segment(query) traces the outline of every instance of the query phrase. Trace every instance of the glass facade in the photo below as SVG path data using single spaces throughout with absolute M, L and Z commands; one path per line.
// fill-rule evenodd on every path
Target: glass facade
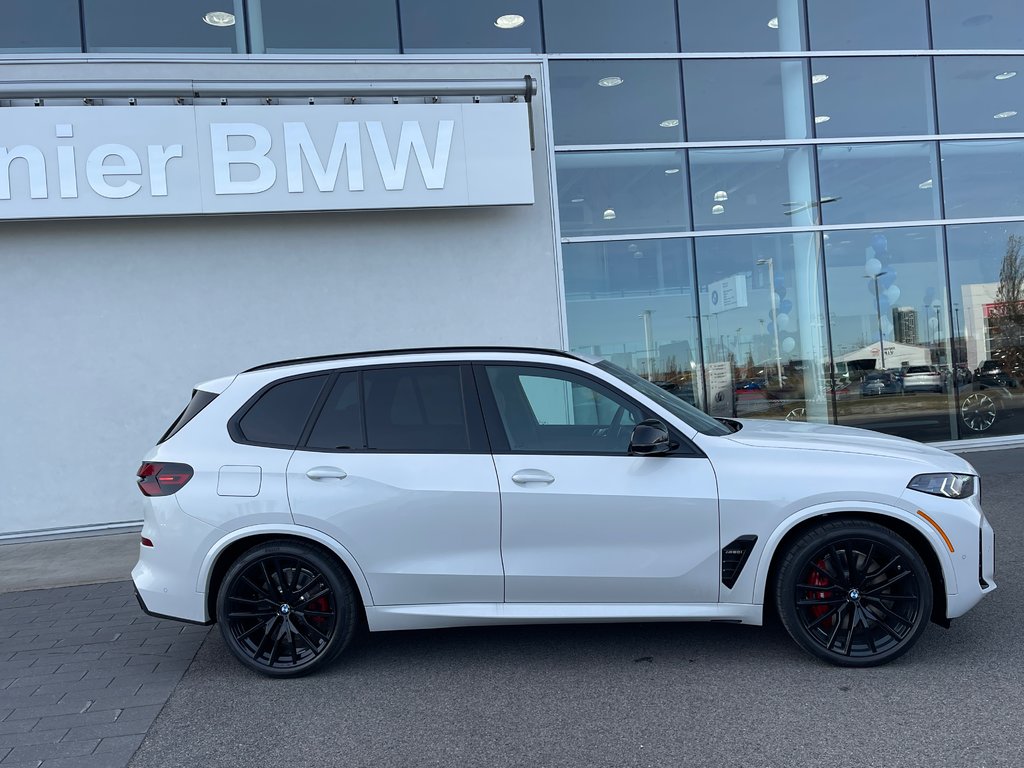
M 862 0 L 854 5 L 827 0 L 643 0 L 484 0 L 308 1 L 300 14 L 285 0 L 149 3 L 120 0 L 8 0 L 0 53 L 101 52 L 436 54 L 545 54 L 548 67 L 569 349 L 605 355 L 718 416 L 768 417 L 850 424 L 931 441 L 1024 433 L 1024 326 L 1024 5 L 1017 0 Z

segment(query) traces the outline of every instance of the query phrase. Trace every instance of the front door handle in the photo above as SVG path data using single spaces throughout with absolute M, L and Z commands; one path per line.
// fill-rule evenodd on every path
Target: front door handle
M 336 479 L 340 480 L 347 477 L 347 473 L 336 467 L 320 466 L 309 469 L 306 473 L 306 476 L 313 480 Z
M 542 470 L 532 469 L 524 469 L 516 472 L 512 475 L 513 482 L 521 485 L 531 483 L 537 483 L 550 484 L 555 480 L 554 476 Z

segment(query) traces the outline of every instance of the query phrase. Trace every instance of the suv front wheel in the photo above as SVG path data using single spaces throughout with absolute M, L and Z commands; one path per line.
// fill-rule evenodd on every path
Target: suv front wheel
M 903 654 L 915 644 L 930 619 L 933 599 L 931 580 L 921 556 L 905 539 L 883 525 L 863 520 L 839 520 L 820 524 L 801 536 L 784 552 L 776 583 L 776 602 L 782 623 L 793 638 L 804 650 L 819 658 L 841 666 L 864 667 L 884 664 Z
M 293 542 L 282 541 L 261 544 L 245 552 L 230 568 L 222 581 L 217 600 L 217 619 L 227 647 L 244 665 L 271 677 L 295 677 L 307 674 L 331 662 L 351 643 L 356 625 L 355 591 L 348 577 L 331 558 L 313 547 Z

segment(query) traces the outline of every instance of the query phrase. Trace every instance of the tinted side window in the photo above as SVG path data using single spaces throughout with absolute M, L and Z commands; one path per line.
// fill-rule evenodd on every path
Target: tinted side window
M 307 448 L 325 450 L 359 449 L 364 447 L 360 402 L 359 375 L 356 371 L 339 374 L 306 444 Z
M 297 445 L 309 415 L 327 379 L 325 375 L 288 380 L 271 387 L 251 406 L 238 422 L 238 429 L 245 440 L 250 442 L 289 446 Z
M 639 408 L 596 382 L 566 371 L 512 366 L 487 366 L 487 373 L 510 450 L 535 453 L 573 453 L 627 455 L 632 428 L 643 418 Z
M 418 366 L 405 368 L 390 368 L 365 371 L 363 375 L 363 392 L 367 447 L 371 450 L 453 452 L 468 451 L 470 447 L 460 368 L 456 366 Z

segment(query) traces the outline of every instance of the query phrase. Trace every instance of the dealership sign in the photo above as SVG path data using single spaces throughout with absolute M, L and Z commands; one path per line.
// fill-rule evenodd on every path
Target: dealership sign
M 0 109 L 0 219 L 55 218 L 505 205 L 533 203 L 533 184 L 528 117 L 524 103 L 489 103 L 485 104 L 405 105 L 26 107 Z

